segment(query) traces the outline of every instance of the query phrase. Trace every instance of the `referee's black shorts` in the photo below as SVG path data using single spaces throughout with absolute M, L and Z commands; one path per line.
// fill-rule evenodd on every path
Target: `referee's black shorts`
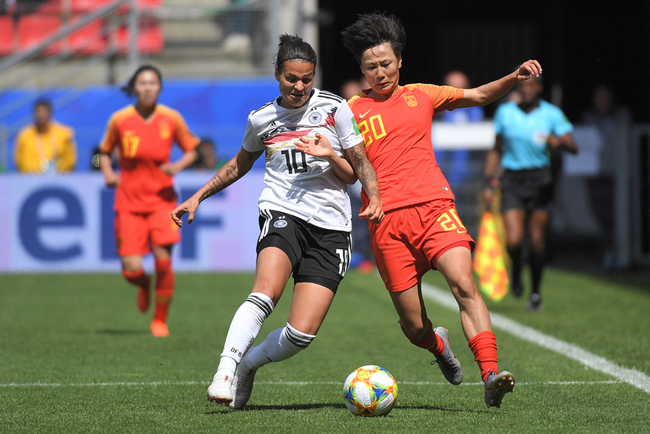
M 540 210 L 549 211 L 554 195 L 554 183 L 552 173 L 550 167 L 545 168 L 525 170 L 505 170 L 501 182 L 501 191 L 502 195 L 501 208 L 502 212 L 513 209 L 519 209 L 527 211 Z
M 259 219 L 260 231 L 257 246 L 258 255 L 265 247 L 277 247 L 287 254 L 291 262 L 293 273 L 294 283 L 305 282 L 319 284 L 335 292 L 348 269 L 350 260 L 351 248 L 351 237 L 349 232 L 324 229 L 313 225 L 297 217 L 282 212 L 270 210 L 261 210 Z

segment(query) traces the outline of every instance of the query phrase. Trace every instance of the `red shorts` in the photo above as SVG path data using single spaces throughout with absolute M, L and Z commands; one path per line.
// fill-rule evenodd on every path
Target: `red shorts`
M 173 210 L 164 208 L 150 213 L 133 213 L 125 211 L 116 212 L 115 223 L 115 229 L 118 253 L 120 256 L 141 255 L 145 255 L 149 253 L 151 244 L 161 246 L 174 244 L 180 241 L 180 231 L 171 218 L 170 213 Z
M 473 250 L 475 243 L 460 220 L 452 200 L 441 199 L 414 206 L 397 209 L 386 213 L 385 218 L 380 225 L 370 224 L 371 244 L 378 268 L 387 289 L 391 292 L 400 292 L 415 286 L 421 278 L 428 270 L 435 269 L 439 257 L 452 247 L 463 246 Z

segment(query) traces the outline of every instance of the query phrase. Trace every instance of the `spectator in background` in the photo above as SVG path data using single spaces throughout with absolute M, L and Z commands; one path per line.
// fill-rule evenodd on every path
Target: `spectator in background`
M 613 171 L 617 153 L 617 136 L 619 129 L 630 124 L 632 119 L 630 111 L 627 107 L 622 107 L 617 105 L 613 92 L 608 86 L 602 84 L 597 86 L 594 90 L 592 98 L 592 107 L 583 114 L 583 123 L 597 127 L 602 136 L 603 142 L 600 156 L 601 170 L 605 173 L 610 173 Z
M 523 264 L 522 249 L 525 233 L 529 238 L 529 259 L 532 281 L 532 293 L 527 304 L 529 310 L 541 310 L 540 282 L 546 259 L 546 230 L 549 219 L 549 211 L 554 193 L 554 182 L 548 150 L 559 149 L 575 154 L 578 150 L 571 133 L 574 128 L 559 108 L 541 99 L 542 85 L 540 80 L 532 74 L 529 80 L 520 82 L 517 86 L 521 96 L 521 102 L 510 101 L 499 106 L 494 119 L 496 134 L 495 146 L 488 154 L 485 167 L 486 185 L 483 195 L 486 205 L 491 206 L 495 197 L 494 189 L 498 184 L 497 174 L 500 166 L 503 170 L 501 185 L 502 198 L 501 209 L 506 230 L 507 247 L 512 263 L 510 280 L 513 295 L 517 297 L 522 295 L 521 273 Z
M 202 138 L 196 149 L 197 153 L 197 158 L 195 162 L 191 167 L 192 169 L 201 170 L 218 170 L 225 164 L 218 159 L 218 150 L 216 145 L 212 139 L 208 138 Z
M 453 150 L 442 150 L 436 149 L 436 159 L 446 176 L 452 188 L 460 186 L 471 174 L 468 166 L 470 162 L 470 150 L 460 148 Z M 473 106 L 475 107 L 458 108 L 452 111 L 443 111 L 436 119 L 442 122 L 459 124 L 471 122 L 478 122 L 484 120 L 484 110 L 482 106 Z M 443 81 L 443 85 L 464 89 L 470 89 L 470 81 L 466 74 L 458 70 L 453 70 L 446 74 Z
M 349 79 L 344 82 L 341 86 L 340 90 L 341 96 L 348 100 L 360 92 L 365 89 L 369 89 L 370 87 L 365 77 L 363 76 L 358 79 Z
M 52 120 L 52 105 L 47 99 L 39 99 L 34 105 L 34 123 L 22 129 L 18 135 L 15 146 L 15 161 L 18 171 L 25 173 L 68 172 L 74 170 L 77 158 L 76 145 L 72 128 Z
M 116 187 L 115 204 L 115 228 L 118 252 L 122 262 L 122 274 L 128 282 L 138 287 L 137 308 L 144 313 L 149 309 L 151 277 L 142 270 L 143 256 L 153 251 L 156 272 L 154 317 L 150 327 L 153 337 L 165 337 L 169 335 L 167 323 L 168 310 L 174 294 L 175 276 L 171 264 L 172 246 L 180 240 L 180 233 L 171 220 L 169 213 L 176 205 L 177 198 L 173 186 L 173 176 L 194 163 L 199 139 L 190 132 L 181 114 L 157 102 L 162 86 L 162 76 L 158 69 L 149 65 L 143 65 L 135 72 L 124 89 L 128 96 L 136 95 L 137 102 L 114 113 L 110 118 L 105 135 L 100 145 L 99 163 L 107 186 Z M 170 162 L 170 155 L 174 141 L 182 148 L 184 154 L 178 161 Z M 117 148 L 120 155 L 120 176 L 113 170 L 111 156 Z

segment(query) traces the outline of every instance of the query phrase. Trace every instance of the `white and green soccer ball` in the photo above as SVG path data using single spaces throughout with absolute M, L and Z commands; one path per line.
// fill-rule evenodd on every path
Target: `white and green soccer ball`
M 384 368 L 374 365 L 365 365 L 358 368 L 349 375 L 344 382 L 343 393 L 346 407 L 355 415 L 368 417 L 383 416 L 389 413 L 395 405 L 397 397 L 398 387 L 396 382 L 392 375 Z

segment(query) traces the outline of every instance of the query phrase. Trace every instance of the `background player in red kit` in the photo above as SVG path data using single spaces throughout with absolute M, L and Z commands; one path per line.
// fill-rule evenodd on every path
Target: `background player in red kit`
M 504 395 L 514 387 L 514 376 L 508 371 L 498 372 L 496 341 L 491 329 L 489 313 L 473 280 L 471 252 L 475 244 L 457 215 L 451 190 L 435 159 L 431 138 L 431 122 L 435 112 L 488 104 L 502 96 L 517 83 L 542 72 L 538 61 L 531 60 L 522 64 L 518 70 L 500 79 L 476 88 L 464 90 L 451 87 L 422 84 L 399 86 L 399 71 L 402 65 L 401 55 L 406 39 L 404 28 L 396 17 L 376 14 L 365 14 L 343 32 L 344 45 L 352 52 L 371 88 L 350 99 L 349 103 L 364 139 L 368 158 L 376 170 L 386 220 L 380 225 L 370 225 L 371 245 L 379 270 L 399 316 L 402 329 L 412 344 L 431 351 L 449 383 L 458 385 L 463 381 L 462 367 L 451 351 L 445 327 L 434 329 L 427 315 L 421 292 L 421 278 L 429 269 L 438 269 L 446 279 L 459 306 L 463 330 L 480 369 L 485 386 L 484 398 L 488 407 L 499 406 Z
M 150 302 L 150 276 L 145 273 L 142 267 L 143 256 L 153 251 L 156 269 L 154 318 L 151 324 L 151 333 L 157 337 L 166 337 L 169 333 L 166 323 L 169 305 L 173 297 L 175 278 L 171 265 L 172 246 L 180 240 L 180 233 L 168 214 L 176 207 L 176 195 L 173 189 L 173 176 L 193 163 L 196 158 L 195 148 L 200 140 L 190 132 L 182 116 L 177 112 L 157 102 L 162 86 L 161 72 L 153 66 L 145 65 L 136 71 L 124 89 L 128 95 L 136 95 L 137 102 L 114 113 L 110 119 L 105 135 L 100 146 L 100 166 L 105 178 L 106 185 L 117 188 L 115 200 L 115 225 L 118 253 L 122 259 L 123 273 L 126 280 L 138 287 L 137 305 L 140 311 L 147 312 Z M 112 169 L 110 156 L 115 148 L 119 149 L 120 173 L 119 177 Z M 183 149 L 184 155 L 174 163 L 170 163 L 170 155 L 174 141 Z

